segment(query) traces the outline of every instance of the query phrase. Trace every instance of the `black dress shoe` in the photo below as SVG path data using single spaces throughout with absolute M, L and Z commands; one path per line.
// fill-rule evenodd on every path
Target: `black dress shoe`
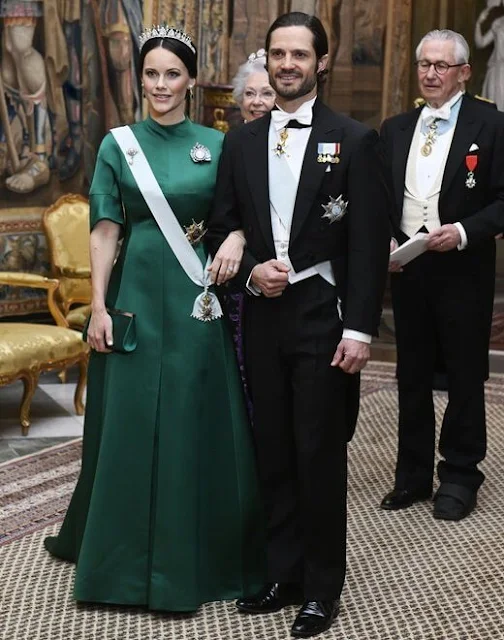
M 246 613 L 254 613 L 258 614 L 276 612 L 287 606 L 301 603 L 303 600 L 302 592 L 300 586 L 294 584 L 268 583 L 254 596 L 242 598 L 236 601 L 236 605 L 239 610 Z
M 304 603 L 297 616 L 291 629 L 291 635 L 295 637 L 307 638 L 321 633 L 329 629 L 332 623 L 339 613 L 339 600 L 307 600 Z
M 477 500 L 477 492 L 467 487 L 452 483 L 442 483 L 435 495 L 433 515 L 435 519 L 440 519 L 454 521 L 458 521 L 468 516 L 474 510 Z
M 415 502 L 429 499 L 432 494 L 432 490 L 419 490 L 395 489 L 385 496 L 380 505 L 381 508 L 387 510 L 398 510 L 408 508 Z

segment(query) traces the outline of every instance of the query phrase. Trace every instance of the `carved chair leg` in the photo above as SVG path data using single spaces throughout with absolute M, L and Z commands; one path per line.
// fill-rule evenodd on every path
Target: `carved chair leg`
M 88 356 L 87 354 L 78 362 L 79 371 L 79 375 L 74 398 L 74 403 L 77 416 L 78 415 L 84 415 L 83 393 L 86 385 L 87 378 L 88 360 Z
M 24 391 L 20 409 L 20 419 L 23 436 L 27 436 L 30 426 L 30 415 L 31 403 L 37 386 L 39 374 L 38 373 L 32 372 L 28 372 L 22 376 L 24 387 Z
M 65 384 L 67 381 L 67 369 L 65 368 L 58 373 L 59 380 L 60 378 L 61 383 Z

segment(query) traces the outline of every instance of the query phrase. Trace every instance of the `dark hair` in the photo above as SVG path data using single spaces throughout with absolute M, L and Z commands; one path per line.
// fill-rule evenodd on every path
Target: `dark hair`
M 294 26 L 302 26 L 308 28 L 311 32 L 313 36 L 313 46 L 318 60 L 328 54 L 328 41 L 326 32 L 320 20 L 315 16 L 300 12 L 291 12 L 282 15 L 277 18 L 270 27 L 267 33 L 265 45 L 266 52 L 268 52 L 272 33 L 279 28 Z
M 158 47 L 161 47 L 170 51 L 176 55 L 183 62 L 187 69 L 190 77 L 194 79 L 197 77 L 197 52 L 193 53 L 187 45 L 180 41 L 174 38 L 156 37 L 146 41 L 141 50 L 138 65 L 138 73 L 140 77 L 142 76 L 143 68 L 146 55 L 152 50 Z

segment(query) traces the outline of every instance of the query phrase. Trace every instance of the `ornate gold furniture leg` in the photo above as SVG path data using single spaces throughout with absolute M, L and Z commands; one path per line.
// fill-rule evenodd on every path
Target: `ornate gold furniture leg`
M 75 410 L 77 415 L 84 415 L 83 393 L 86 385 L 87 377 L 88 361 L 88 357 L 87 355 L 78 362 L 79 371 L 79 375 L 74 397 L 74 402 Z
M 24 436 L 28 435 L 30 424 L 30 416 L 31 402 L 35 393 L 39 376 L 33 372 L 29 371 L 25 371 L 20 376 L 23 382 L 24 390 L 20 408 L 20 419 L 23 437 Z

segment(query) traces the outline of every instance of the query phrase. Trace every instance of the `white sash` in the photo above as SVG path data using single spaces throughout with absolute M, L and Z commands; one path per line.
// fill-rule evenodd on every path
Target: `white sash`
M 207 268 L 212 261 L 209 255 L 205 268 L 184 233 L 171 207 L 163 193 L 158 183 L 135 135 L 129 126 L 123 126 L 110 130 L 113 135 L 125 158 L 140 191 L 162 233 L 180 264 L 190 279 L 204 290 L 195 300 L 191 316 L 201 321 L 209 321 L 222 317 L 223 313 L 219 302 L 215 294 L 208 291 L 211 281 Z
M 291 227 L 298 186 L 293 173 L 287 161 L 284 156 L 276 157 L 270 158 L 269 167 L 269 197 L 271 206 L 278 217 L 287 233 L 290 234 Z

